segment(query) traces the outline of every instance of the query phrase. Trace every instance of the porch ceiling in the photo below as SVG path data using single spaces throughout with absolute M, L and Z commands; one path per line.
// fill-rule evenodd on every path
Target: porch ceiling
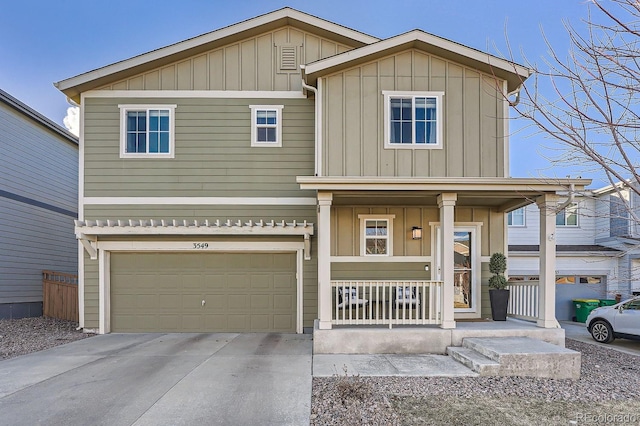
M 551 179 L 547 180 L 524 178 L 408 178 L 386 177 L 298 177 L 297 181 L 302 189 L 313 189 L 319 191 L 333 193 L 333 205 L 367 205 L 383 203 L 393 205 L 437 205 L 436 197 L 442 193 L 457 193 L 457 206 L 479 206 L 488 207 L 507 212 L 534 202 L 537 197 L 550 193 L 567 193 L 572 184 L 575 191 L 581 191 L 592 182 L 588 179 Z

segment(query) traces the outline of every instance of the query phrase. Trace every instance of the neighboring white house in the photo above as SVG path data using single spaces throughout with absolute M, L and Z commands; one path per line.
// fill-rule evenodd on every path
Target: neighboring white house
M 557 214 L 555 235 L 557 255 L 556 268 L 556 317 L 560 320 L 572 319 L 573 313 L 573 298 L 615 298 L 617 294 L 626 297 L 640 290 L 640 252 L 637 248 L 640 242 L 637 224 L 629 218 L 628 209 L 615 200 L 619 197 L 613 186 L 587 192 L 575 197 L 574 202 Z M 508 213 L 508 263 L 510 280 L 537 280 L 539 259 L 539 213 L 536 203 Z M 633 209 L 639 205 L 629 188 L 619 191 Z
M 77 216 L 78 184 L 78 140 L 75 136 L 0 89 L 0 166 L 1 170 L 0 189 L 0 318 L 17 318 L 42 315 L 42 270 L 50 270 L 77 274 L 78 245 L 74 233 L 74 220 Z

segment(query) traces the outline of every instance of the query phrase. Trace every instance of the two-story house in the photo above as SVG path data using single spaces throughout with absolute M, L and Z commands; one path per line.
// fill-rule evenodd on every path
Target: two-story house
M 488 317 L 487 263 L 492 252 L 507 252 L 506 213 L 534 201 L 545 209 L 557 205 L 557 193 L 573 185 L 580 191 L 590 181 L 579 179 L 546 181 L 508 177 L 508 95 L 516 92 L 531 72 L 524 67 L 419 30 L 382 40 L 287 7 L 231 26 L 58 82 L 55 86 L 81 106 L 80 217 L 75 231 L 85 249 L 80 268 L 82 326 L 104 333 L 112 331 L 302 331 L 309 328 L 328 332 L 335 328 L 429 324 L 452 330 L 457 320 Z M 555 221 L 542 214 L 542 243 L 539 327 L 554 327 L 555 241 L 546 237 L 555 232 Z
M 625 298 L 640 290 L 638 276 L 640 268 L 637 222 L 632 216 L 637 210 L 637 195 L 625 185 L 620 184 L 576 194 L 567 207 L 556 212 L 556 317 L 560 320 L 570 320 L 574 316 L 572 299 L 587 298 L 614 298 L 618 295 Z M 508 258 L 509 276 L 512 281 L 534 281 L 538 280 L 539 234 L 539 211 L 534 204 L 513 211 L 508 214 L 508 231 L 509 253 Z
M 6 92 L 0 89 L 0 236 L 0 319 L 39 316 L 43 315 L 43 269 L 72 274 L 77 274 L 78 244 L 74 237 L 74 221 L 77 217 L 78 183 L 78 138 L 60 126 Z

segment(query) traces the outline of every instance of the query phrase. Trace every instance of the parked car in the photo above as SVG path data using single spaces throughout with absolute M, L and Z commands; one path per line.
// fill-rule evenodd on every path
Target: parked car
M 635 297 L 611 306 L 605 306 L 594 309 L 588 316 L 586 322 L 587 328 L 595 341 L 603 343 L 610 343 L 616 338 L 640 339 L 640 297 Z

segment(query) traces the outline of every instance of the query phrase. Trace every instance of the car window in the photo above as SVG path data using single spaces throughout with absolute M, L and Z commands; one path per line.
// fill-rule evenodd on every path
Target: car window
M 640 300 L 633 300 L 626 304 L 624 308 L 628 310 L 640 310 Z

